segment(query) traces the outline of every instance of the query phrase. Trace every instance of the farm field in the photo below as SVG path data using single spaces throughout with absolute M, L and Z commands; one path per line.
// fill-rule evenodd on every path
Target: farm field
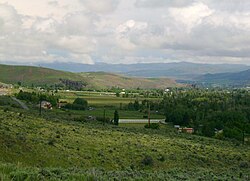
M 129 98 L 123 97 L 118 97 L 114 94 L 116 93 L 108 92 L 98 92 L 78 91 L 68 91 L 70 92 L 64 91 L 60 91 L 58 94 L 61 98 L 64 101 L 73 102 L 76 97 L 83 98 L 87 100 L 90 106 L 95 106 L 99 107 L 106 106 L 113 106 L 120 107 L 120 103 L 124 105 L 135 101 L 136 99 L 140 101 L 144 100 L 159 101 L 163 99 L 161 98 L 145 98 L 136 94 L 131 94 L 135 96 L 133 97 L 127 97 Z
M 183 134 L 178 134 L 169 126 L 161 125 L 160 130 L 147 130 L 140 124 L 131 125 L 123 124 L 119 126 L 105 125 L 105 126 L 100 123 L 82 122 L 82 123 L 50 117 L 39 118 L 25 113 L 20 114 L 17 109 L 16 112 L 0 110 L 0 144 L 2 145 L 0 149 L 0 154 L 5 156 L 0 158 L 0 176 L 1 180 L 39 180 L 43 179 L 50 180 L 93 180 L 100 179 L 104 180 L 113 179 L 118 179 L 159 180 L 181 180 L 185 179 L 192 180 L 247 180 L 249 177 L 250 151 L 248 146 L 240 145 L 236 145 L 231 142 L 223 141 L 196 136 Z

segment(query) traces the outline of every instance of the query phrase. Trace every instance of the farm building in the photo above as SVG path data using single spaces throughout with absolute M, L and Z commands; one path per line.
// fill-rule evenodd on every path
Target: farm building
M 192 128 L 182 128 L 182 132 L 185 133 L 190 133 L 190 134 L 194 133 L 194 129 Z
M 193 134 L 194 133 L 194 129 L 192 128 L 179 128 L 179 132 Z
M 51 103 L 46 101 L 42 101 L 41 103 L 41 107 L 45 109 L 52 109 L 52 104 Z M 40 106 L 40 105 L 39 104 L 39 106 Z

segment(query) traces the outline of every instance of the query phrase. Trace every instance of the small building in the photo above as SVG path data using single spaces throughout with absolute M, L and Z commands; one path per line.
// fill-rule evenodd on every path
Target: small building
M 51 103 L 46 101 L 42 101 L 41 103 L 41 107 L 45 109 L 52 109 L 52 104 Z
M 194 133 L 194 129 L 192 128 L 180 128 L 182 133 L 186 133 L 193 134 Z
M 174 125 L 174 128 L 178 130 L 180 129 L 180 125 Z

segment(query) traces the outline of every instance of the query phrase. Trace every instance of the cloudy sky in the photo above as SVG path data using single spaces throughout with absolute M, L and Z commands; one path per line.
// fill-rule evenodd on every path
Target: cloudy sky
M 76 62 L 92 64 L 96 62 L 116 63 L 165 62 L 188 61 L 206 63 L 239 63 L 250 64 L 250 0 L 31 0 L 0 0 L 0 63 L 16 62 L 23 63 L 51 62 L 55 61 L 68 62 Z

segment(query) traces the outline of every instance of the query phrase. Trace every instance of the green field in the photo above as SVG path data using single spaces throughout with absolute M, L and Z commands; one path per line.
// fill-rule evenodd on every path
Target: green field
M 136 99 L 140 101 L 145 100 L 156 101 L 160 101 L 163 99 L 161 98 L 145 98 L 135 94 L 135 97 L 123 98 L 125 97 L 116 97 L 115 93 L 105 92 L 100 92 L 76 91 L 67 92 L 65 91 L 61 91 L 56 95 L 60 96 L 60 100 L 69 102 L 73 102 L 75 98 L 80 97 L 78 98 L 83 98 L 87 100 L 90 106 L 100 107 L 109 106 L 120 107 L 120 103 L 121 104 L 124 106 L 129 103 L 132 102 L 134 102 Z

